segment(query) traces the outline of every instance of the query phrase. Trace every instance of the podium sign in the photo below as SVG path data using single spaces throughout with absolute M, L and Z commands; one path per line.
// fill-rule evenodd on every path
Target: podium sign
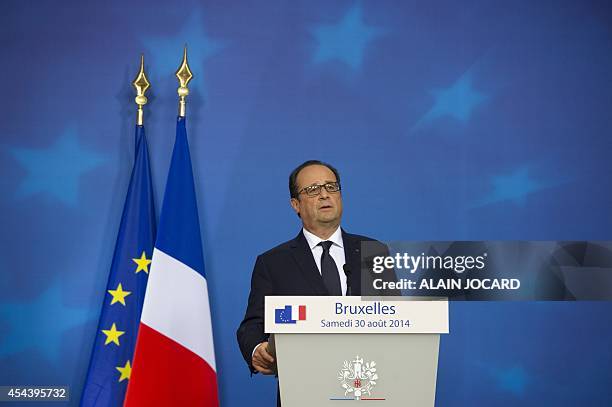
M 322 406 L 338 406 L 353 402 L 369 401 L 381 406 L 434 406 L 440 333 L 448 333 L 448 302 L 444 300 L 414 300 L 404 297 L 398 297 L 367 300 L 362 297 L 288 297 L 272 296 L 265 299 L 265 327 L 267 332 L 273 335 L 278 371 L 282 407 Z

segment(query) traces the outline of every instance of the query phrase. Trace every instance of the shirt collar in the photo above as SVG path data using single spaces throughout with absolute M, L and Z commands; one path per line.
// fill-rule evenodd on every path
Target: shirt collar
M 324 240 L 310 232 L 303 227 L 303 233 L 306 239 L 311 250 Z M 336 230 L 327 240 L 332 242 L 333 244 L 343 248 L 342 232 L 340 226 Z

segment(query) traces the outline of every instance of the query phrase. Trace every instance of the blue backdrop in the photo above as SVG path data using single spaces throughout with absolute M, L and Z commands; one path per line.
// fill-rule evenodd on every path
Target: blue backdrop
M 2 45 L 0 131 L 0 385 L 48 384 L 71 385 L 74 405 L 81 391 L 98 320 L 133 157 L 134 94 L 130 84 L 137 71 L 139 54 L 144 51 L 151 87 L 146 113 L 156 204 L 159 209 L 174 137 L 177 102 L 175 73 L 186 41 L 194 77 L 188 102 L 188 122 L 212 311 L 222 406 L 271 406 L 277 393 L 274 378 L 250 377 L 238 350 L 234 334 L 244 311 L 255 255 L 297 234 L 299 223 L 288 204 L 287 174 L 306 158 L 328 160 L 342 171 L 346 230 L 388 240 L 530 239 L 561 240 L 612 240 L 612 7 L 606 1 L 439 1 L 435 2 L 369 1 L 116 2 L 48 1 L 10 1 L 0 5 L 0 41 Z M 451 305 L 451 334 L 442 338 L 437 399 L 439 406 L 611 405 L 612 304 L 603 303 L 464 303 Z

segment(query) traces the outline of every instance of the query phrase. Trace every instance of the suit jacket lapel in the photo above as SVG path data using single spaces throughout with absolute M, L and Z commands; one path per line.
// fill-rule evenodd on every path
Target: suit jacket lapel
M 313 257 L 312 252 L 303 233 L 300 231 L 297 237 L 293 241 L 291 245 L 291 252 L 295 260 L 304 276 L 315 290 L 314 295 L 329 295 Z
M 351 272 L 352 295 L 356 296 L 361 295 L 361 245 L 358 239 L 342 230 L 342 234 L 345 254 L 345 260 Z

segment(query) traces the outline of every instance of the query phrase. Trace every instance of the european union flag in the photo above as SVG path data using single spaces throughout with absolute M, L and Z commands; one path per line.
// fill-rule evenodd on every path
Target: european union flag
M 155 215 L 147 144 L 144 127 L 136 125 L 136 148 L 135 159 L 121 221 L 100 318 L 85 384 L 81 399 L 81 406 L 122 406 L 131 372 L 132 359 L 135 346 L 156 232 Z
M 292 306 L 288 305 L 284 307 L 286 308 L 275 309 L 275 323 L 280 324 L 295 324 L 296 322 L 297 321 L 292 319 Z

